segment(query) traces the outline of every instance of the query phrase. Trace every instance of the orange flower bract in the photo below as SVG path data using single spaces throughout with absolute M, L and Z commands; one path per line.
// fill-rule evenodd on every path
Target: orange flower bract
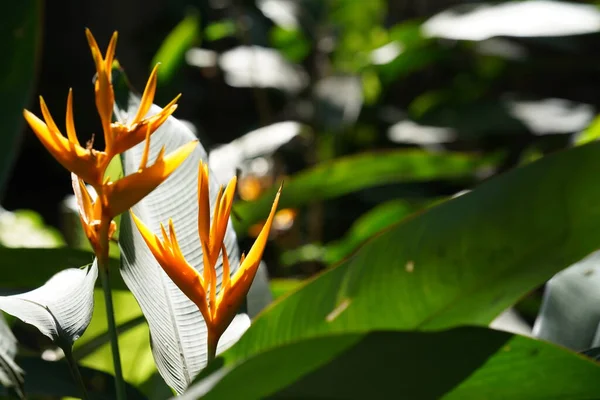
M 118 34 L 115 32 L 112 36 L 104 58 L 93 35 L 86 28 L 86 34 L 96 68 L 96 79 L 94 83 L 96 105 L 102 126 L 105 144 L 105 149 L 101 151 L 92 148 L 93 140 L 84 148 L 80 144 L 76 134 L 73 109 L 73 95 L 71 89 L 67 99 L 66 122 L 66 138 L 61 132 L 52 117 L 42 97 L 39 98 L 43 121 L 28 110 L 24 110 L 24 116 L 33 131 L 53 157 L 62 165 L 73 174 L 72 178 L 73 186 L 84 230 L 98 258 L 102 259 L 108 257 L 108 242 L 115 229 L 115 225 L 112 219 L 132 206 L 153 190 L 169 176 L 185 159 L 197 145 L 197 141 L 193 141 L 165 156 L 163 148 L 152 166 L 147 166 L 150 137 L 175 110 L 178 96 L 155 115 L 146 117 L 152 105 L 157 86 L 157 67 L 152 71 L 141 100 L 137 114 L 132 120 L 126 123 L 112 121 L 115 97 L 111 78 Z M 110 160 L 145 140 L 146 143 L 138 171 L 114 182 L 105 176 Z M 84 183 L 90 184 L 95 190 L 97 198 L 93 201 Z
M 169 219 L 168 230 L 161 224 L 162 239 L 150 231 L 138 217 L 131 213 L 133 220 L 153 255 L 166 273 L 187 297 L 195 303 L 201 312 L 207 324 L 209 354 L 214 354 L 219 339 L 233 319 L 242 304 L 257 271 L 269 234 L 280 196 L 281 187 L 276 195 L 268 218 L 247 256 L 242 255 L 239 269 L 231 276 L 229 259 L 223 242 L 229 220 L 236 184 L 236 177 L 230 181 L 225 190 L 221 187 L 214 206 L 213 218 L 211 224 L 208 184 L 208 166 L 201 162 L 199 167 L 198 188 L 199 209 L 198 214 L 198 226 L 199 238 L 203 253 L 203 274 L 199 273 L 186 261 L 179 247 L 173 222 Z M 217 278 L 216 267 L 220 253 L 223 257 L 223 275 L 221 287 L 217 294 Z

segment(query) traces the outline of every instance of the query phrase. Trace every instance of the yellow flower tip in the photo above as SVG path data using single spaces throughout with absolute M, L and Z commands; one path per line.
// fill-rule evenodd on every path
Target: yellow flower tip
M 147 83 L 140 102 L 140 105 L 136 114 L 131 123 L 132 126 L 142 121 L 150 109 L 155 95 L 157 83 L 157 73 L 158 63 L 152 71 Z
M 77 138 L 76 133 L 74 122 L 73 109 L 73 93 L 72 88 L 70 88 L 67 100 L 66 117 L 66 128 L 68 140 L 73 143 L 79 145 L 79 142 Z
M 248 270 L 248 269 L 253 270 L 252 275 L 253 278 L 261 258 L 268 239 L 273 221 L 280 199 L 282 189 L 282 185 L 281 185 L 275 197 L 269 216 L 251 249 L 248 254 L 241 263 L 240 269 L 237 271 Z
M 111 37 L 107 50 L 105 58 L 105 71 L 107 71 L 107 73 L 111 73 L 110 72 L 115 54 L 116 48 L 117 43 L 118 33 L 117 31 L 114 31 Z

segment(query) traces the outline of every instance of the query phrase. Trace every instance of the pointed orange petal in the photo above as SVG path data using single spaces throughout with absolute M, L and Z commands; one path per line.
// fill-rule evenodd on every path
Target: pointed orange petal
M 89 150 L 84 149 L 78 144 L 72 143 L 59 132 L 52 130 L 42 121 L 31 112 L 24 110 L 24 117 L 40 141 L 52 156 L 66 169 L 74 173 L 87 182 L 93 184 L 99 182 L 98 173 L 96 167 L 96 160 Z
M 244 296 L 251 284 L 261 259 L 265 247 L 267 242 L 272 224 L 277 208 L 281 192 L 281 186 L 277 193 L 268 218 L 263 227 L 255 242 L 245 258 L 241 262 L 240 268 L 236 272 L 232 279 L 232 290 L 237 290 L 239 291 L 238 295 Z M 248 277 L 243 277 L 247 271 Z M 239 281 L 246 281 L 242 283 Z
M 209 314 L 208 305 L 206 299 L 206 292 L 202 284 L 200 274 L 192 267 L 187 262 L 184 258 L 169 256 L 160 251 L 161 244 L 158 239 L 133 212 L 130 212 L 133 220 L 149 248 L 164 271 L 186 296 L 196 304 L 206 319 Z
M 208 166 L 201 161 L 200 162 L 198 168 L 198 202 L 199 206 L 198 217 L 198 229 L 201 242 L 209 246 L 210 224 L 210 211 L 208 185 Z
M 165 246 L 170 250 L 171 246 L 171 244 L 169 240 L 169 237 L 164 226 L 162 222 L 159 225 L 163 239 L 161 240 L 163 241 Z
M 150 109 L 155 95 L 157 82 L 157 71 L 160 64 L 157 64 L 153 69 L 147 83 L 141 99 L 139 108 L 134 118 L 129 124 L 133 125 L 141 121 L 146 115 Z
M 77 137 L 74 123 L 73 110 L 73 100 L 72 89 L 70 89 L 68 94 L 66 114 L 66 128 L 68 140 L 73 143 L 79 145 L 79 142 Z
M 112 69 L 112 65 L 114 58 L 115 54 L 118 35 L 118 31 L 114 31 L 108 46 L 108 47 L 106 52 L 104 66 L 106 71 L 111 71 Z
M 57 133 L 58 134 L 60 134 L 60 131 L 54 121 L 52 117 L 42 96 L 40 96 L 40 107 L 46 124 L 50 130 Z
M 165 180 L 169 177 L 172 172 L 184 161 L 197 145 L 199 141 L 195 140 L 182 146 L 165 157 L 158 158 L 154 165 L 140 170 L 123 178 L 108 186 L 106 192 L 109 214 L 113 218 L 129 209 L 152 191 Z
M 142 236 L 148 247 L 160 265 L 161 264 L 166 263 L 168 260 L 161 249 L 163 248 L 160 241 L 156 235 L 150 231 L 150 229 L 130 210 L 130 214 L 138 230 Z
M 221 292 L 225 292 L 229 289 L 231 276 L 230 275 L 230 265 L 227 253 L 226 247 L 223 244 L 221 247 L 223 258 L 223 276 L 222 281 Z
M 99 73 L 103 70 L 103 66 L 101 54 L 99 47 L 93 35 L 90 30 L 86 27 L 85 31 L 89 46 L 90 47 L 95 64 L 97 72 Z
M 220 184 L 218 193 L 216 199 L 214 203 L 213 218 L 211 222 L 210 228 L 209 243 L 209 257 L 213 265 L 216 263 L 221 243 L 218 240 L 218 226 L 219 228 L 218 217 L 220 212 L 221 200 L 223 193 L 223 186 Z
M 151 130 L 149 126 L 147 129 L 144 148 L 140 162 L 139 169 L 143 169 L 146 168 L 149 156 L 150 144 L 150 138 Z
M 177 104 L 173 104 L 164 108 L 156 114 L 146 119 L 141 122 L 143 124 L 152 124 L 155 130 L 159 128 L 176 110 L 178 106 Z
M 235 193 L 237 181 L 237 177 L 234 176 L 230 181 L 227 186 L 223 195 L 220 200 L 219 209 L 219 213 L 216 217 L 213 223 L 216 225 L 215 236 L 215 241 L 220 247 L 224 239 L 229 221 L 229 218 Z

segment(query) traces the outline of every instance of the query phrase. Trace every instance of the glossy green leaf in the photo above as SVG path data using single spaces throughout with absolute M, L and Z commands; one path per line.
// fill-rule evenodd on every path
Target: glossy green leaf
M 525 294 L 547 280 L 554 274 L 597 249 L 600 235 L 600 186 L 596 184 L 600 169 L 600 143 L 593 143 L 552 155 L 489 180 L 472 191 L 431 208 L 388 229 L 366 243 L 347 260 L 327 270 L 297 291 L 272 305 L 256 319 L 251 327 L 231 351 L 240 358 L 303 338 L 317 336 L 332 332 L 363 331 L 382 329 L 442 329 L 464 324 L 486 325 Z
M 375 398 L 444 399 L 540 399 L 561 398 L 576 399 L 595 398 L 600 390 L 600 365 L 582 356 L 551 344 L 503 332 L 480 328 L 466 327 L 432 333 L 387 331 L 362 334 L 335 334 L 303 340 L 270 350 L 233 365 L 226 362 L 220 369 L 216 364 L 181 398 L 194 400 L 203 394 L 205 399 L 243 398 L 247 399 L 272 398 L 323 398 L 356 399 Z
M 300 279 L 284 278 L 279 278 L 270 280 L 270 287 L 273 298 L 276 299 L 301 287 L 304 281 Z
M 196 11 L 186 16 L 169 34 L 164 40 L 152 61 L 152 66 L 161 63 L 158 72 L 158 80 L 159 84 L 163 84 L 168 83 L 184 64 L 186 51 L 191 48 L 200 35 L 200 18 Z
M 402 150 L 400 151 L 387 151 L 367 153 L 338 159 L 304 171 L 285 181 L 280 203 L 280 208 L 300 206 L 318 200 L 333 198 L 359 190 L 390 183 L 425 181 L 433 179 L 447 179 L 469 176 L 483 162 L 473 155 L 452 153 L 429 153 L 422 151 Z M 248 227 L 266 217 L 271 206 L 277 188 L 273 187 L 254 202 L 238 202 L 234 207 L 235 211 L 240 217 L 240 222 L 236 221 L 236 230 L 241 233 L 246 231 Z
M 64 247 L 60 248 L 10 248 L 0 247 L 0 269 L 2 276 L 0 283 L 0 290 L 15 290 L 20 291 L 32 289 L 43 285 L 50 276 L 66 268 L 75 268 L 92 263 L 95 257 L 92 252 Z M 128 290 L 119 273 L 110 273 L 111 288 L 118 290 Z M 111 259 L 111 270 L 117 271 L 119 266 L 119 260 Z M 24 269 L 28 273 L 23 273 Z
M 67 363 L 63 361 L 53 362 L 31 357 L 18 357 L 17 361 L 26 372 L 25 393 L 29 398 L 53 398 L 70 397 L 81 398 L 80 388 L 73 379 Z M 79 367 L 88 395 L 89 400 L 114 400 L 115 382 L 113 376 L 97 370 L 85 367 Z M 128 400 L 143 400 L 147 398 L 130 384 L 126 384 L 126 393 Z M 6 395 L 4 388 L 0 387 L 0 394 Z
M 378 232 L 398 222 L 420 207 L 402 200 L 394 200 L 379 205 L 359 217 L 353 224 L 343 238 L 321 246 L 313 245 L 306 245 L 299 248 L 285 252 L 281 258 L 281 262 L 285 265 L 291 265 L 299 262 L 316 261 L 322 262 L 326 264 L 332 264 L 338 262 L 349 255 L 354 251 L 363 243 Z
M 21 111 L 28 105 L 34 87 L 37 63 L 37 56 L 39 52 L 42 26 L 42 10 L 43 2 L 39 0 L 26 0 L 22 1 L 5 3 L 3 9 L 3 17 L 0 24 L 0 36 L 2 40 L 0 44 L 0 52 L 3 56 L 0 68 L 0 108 L 3 116 L 0 125 L 0 192 L 2 191 L 8 177 L 14 158 L 17 153 L 16 149 L 19 142 L 18 138 L 25 124 Z

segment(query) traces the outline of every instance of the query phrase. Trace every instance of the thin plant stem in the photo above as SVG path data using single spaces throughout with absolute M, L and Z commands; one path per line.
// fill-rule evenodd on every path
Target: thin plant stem
M 74 379 L 80 387 L 81 392 L 83 400 L 89 399 L 85 385 L 79 369 L 71 351 L 70 346 L 66 346 L 63 350 L 68 365 L 72 375 Z
M 121 364 L 117 330 L 114 315 L 114 310 L 112 298 L 112 293 L 109 280 L 108 271 L 108 265 L 99 265 L 99 271 L 101 279 L 105 301 L 107 322 L 108 322 L 108 331 L 110 339 L 115 377 L 116 387 L 116 396 L 117 400 L 126 400 L 126 396 L 125 385 L 123 377 Z
M 101 254 L 97 254 L 100 278 L 102 283 L 104 297 L 106 310 L 106 316 L 108 324 L 108 330 L 111 346 L 116 386 L 116 400 L 126 400 L 125 382 L 123 378 L 118 340 L 118 335 L 115 320 L 112 296 L 112 292 L 109 279 L 109 231 L 111 219 L 106 219 L 102 218 L 99 235 L 103 242 L 101 246 Z

